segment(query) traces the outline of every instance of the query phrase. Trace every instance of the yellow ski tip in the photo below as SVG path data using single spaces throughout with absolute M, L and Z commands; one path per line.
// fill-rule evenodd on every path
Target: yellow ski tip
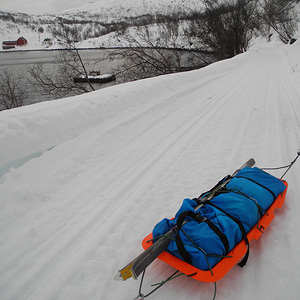
M 124 281 L 131 277 L 134 279 L 137 279 L 132 270 L 133 263 L 132 263 L 128 265 L 121 270 L 117 271 L 119 272 L 114 276 L 114 280 L 119 281 Z

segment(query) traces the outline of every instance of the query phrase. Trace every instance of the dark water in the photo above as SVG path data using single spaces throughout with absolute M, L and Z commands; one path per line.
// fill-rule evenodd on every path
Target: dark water
M 51 51 L 50 49 L 46 51 L 0 51 L 0 71 L 6 68 L 10 71 L 17 80 L 19 85 L 24 88 L 25 88 L 28 95 L 28 99 L 25 104 L 30 104 L 55 99 L 55 97 L 51 95 L 41 95 L 41 92 L 33 84 L 29 82 L 30 75 L 28 69 L 37 64 L 43 64 L 44 69 L 51 74 L 55 74 L 57 70 L 57 63 L 56 58 L 58 55 L 60 50 Z M 99 71 L 103 74 L 116 74 L 124 62 L 124 58 L 119 58 L 112 60 L 107 57 L 114 50 L 106 49 L 92 49 L 90 50 L 80 50 L 80 54 L 85 66 L 88 71 Z M 116 76 L 116 81 L 104 84 L 93 84 L 95 89 L 99 89 L 124 82 L 124 78 Z M 187 52 L 183 54 L 184 59 L 183 64 L 188 67 L 192 66 L 191 54 Z
M 57 69 L 56 58 L 58 55 L 58 51 L 0 51 L 0 70 L 7 69 L 12 73 L 21 87 L 25 88 L 28 95 L 28 100 L 25 104 L 29 104 L 43 101 L 55 99 L 55 96 L 41 95 L 40 91 L 31 83 L 27 80 L 30 76 L 28 69 L 37 64 L 42 64 L 45 70 L 50 73 L 55 73 Z M 113 74 L 120 64 L 119 60 L 111 61 L 107 59 L 102 60 L 108 55 L 108 50 L 81 50 L 80 54 L 84 62 L 86 68 L 89 70 L 101 71 L 101 75 L 108 73 Z M 105 84 L 95 84 L 93 88 L 98 89 L 119 83 L 118 81 Z

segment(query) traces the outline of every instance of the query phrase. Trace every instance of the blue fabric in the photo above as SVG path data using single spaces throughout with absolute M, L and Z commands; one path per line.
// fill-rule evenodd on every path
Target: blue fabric
M 210 201 L 215 205 L 239 220 L 247 232 L 255 225 L 260 217 L 258 205 L 263 211 L 267 210 L 278 195 L 285 190 L 285 186 L 282 181 L 265 172 L 260 169 L 256 168 L 245 168 L 239 171 L 237 175 L 226 186 L 226 193 L 219 194 Z M 208 270 L 216 265 L 222 258 L 209 255 L 217 255 L 219 256 L 226 255 L 224 246 L 218 235 L 210 228 L 206 222 L 199 222 L 187 216 L 188 221 L 182 228 L 197 246 L 198 250 L 185 234 L 181 230 L 179 233 L 187 251 L 189 254 L 195 267 L 202 270 Z M 197 212 L 215 224 L 228 238 L 230 252 L 242 239 L 242 234 L 236 222 L 235 222 L 218 209 L 210 205 L 203 205 Z M 154 238 L 164 234 L 176 225 L 178 216 L 183 212 L 189 210 L 194 212 L 197 201 L 190 199 L 184 199 L 182 205 L 176 214 L 173 220 L 165 218 L 154 227 L 153 234 Z M 166 250 L 178 258 L 183 259 L 178 250 L 175 240 L 172 240 Z

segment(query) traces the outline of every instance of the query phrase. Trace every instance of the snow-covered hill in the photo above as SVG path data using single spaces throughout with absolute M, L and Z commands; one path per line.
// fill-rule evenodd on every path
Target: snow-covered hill
M 18 50 L 24 50 L 52 48 L 59 48 L 59 41 L 66 40 L 66 31 L 69 40 L 80 41 L 78 47 L 82 48 L 109 47 L 123 47 L 126 45 L 119 41 L 119 37 L 127 33 L 137 37 L 136 27 L 147 24 L 152 32 L 159 32 L 158 23 L 163 22 L 167 22 L 172 15 L 180 12 L 179 31 L 181 36 L 176 43 L 176 47 L 181 48 L 200 47 L 194 43 L 193 47 L 187 40 L 191 38 L 182 33 L 188 22 L 188 16 L 183 14 L 188 14 L 192 12 L 201 10 L 204 5 L 195 0 L 145 0 L 141 1 L 121 0 L 115 0 L 109 1 L 99 0 L 87 3 L 79 7 L 68 9 L 55 13 L 47 13 L 35 15 L 15 12 L 10 12 L 0 11 L 0 41 L 12 40 L 16 40 L 21 36 L 25 37 L 29 43 L 24 47 L 19 47 Z M 275 32 L 273 29 L 264 33 L 266 37 Z M 299 11 L 299 3 L 294 10 Z M 299 17 L 293 16 L 297 21 Z M 290 25 L 285 24 L 286 28 Z M 160 18 L 156 19 L 158 15 Z
M 21 13 L 10 11 L 11 12 L 0 11 L 0 41 L 9 40 L 14 40 L 23 35 L 28 41 L 28 46 L 19 49 L 39 49 L 49 47 L 48 44 L 43 45 L 44 39 L 52 39 L 53 44 L 49 48 L 57 48 L 57 37 L 54 33 L 60 30 L 60 22 L 79 32 L 80 39 L 84 42 L 79 46 L 84 47 L 117 46 L 116 40 L 112 40 L 109 32 L 117 30 L 110 28 L 115 24 L 122 23 L 159 14 L 163 14 L 168 15 L 178 11 L 187 12 L 200 7 L 198 1 L 194 0 L 146 0 L 140 1 L 122 0 L 115 0 L 109 1 L 97 0 L 78 7 L 64 10 L 60 12 L 35 15 Z M 98 37 L 92 41 L 88 39 Z
M 196 0 L 134 0 L 136 1 L 128 0 L 113 0 L 109 1 L 103 0 L 99 0 L 97 1 L 91 2 L 80 7 L 76 8 L 69 9 L 61 12 L 61 16 L 79 15 L 88 14 L 92 15 L 100 13 L 103 14 L 103 17 L 110 21 L 114 20 L 123 19 L 127 17 L 134 17 L 142 15 L 151 14 L 162 13 L 160 14 L 175 12 L 179 9 L 183 11 L 190 11 L 196 8 L 199 8 L 201 4 Z
M 172 216 L 178 209 L 183 198 L 196 196 L 212 187 L 221 177 L 232 172 L 249 158 L 254 157 L 259 167 L 287 165 L 295 156 L 300 146 L 300 43 L 270 48 L 257 46 L 246 53 L 196 71 L 159 77 L 116 86 L 80 96 L 36 104 L 0 113 L 0 300 L 66 300 L 133 299 L 138 293 L 139 282 L 131 280 L 124 282 L 113 282 L 115 272 L 142 251 L 141 241 L 162 218 Z M 251 243 L 249 262 L 243 269 L 236 266 L 218 283 L 217 300 L 237 300 L 262 299 L 267 300 L 300 299 L 299 226 L 300 163 L 298 161 L 285 177 L 289 184 L 286 202 L 260 240 Z M 213 285 L 199 282 L 183 276 L 168 283 L 148 299 L 213 299 Z M 172 273 L 174 269 L 157 260 L 149 267 L 144 284 L 145 292 L 151 283 L 159 282 Z M 281 171 L 272 174 L 281 175 Z

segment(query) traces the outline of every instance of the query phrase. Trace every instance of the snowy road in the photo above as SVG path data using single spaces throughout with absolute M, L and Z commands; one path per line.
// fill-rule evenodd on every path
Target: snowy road
M 163 217 L 172 217 L 185 197 L 194 197 L 212 187 L 221 177 L 232 172 L 249 158 L 254 156 L 259 166 L 276 166 L 288 164 L 295 156 L 300 144 L 300 43 L 291 46 L 253 49 L 232 59 L 211 65 L 201 70 L 138 81 L 63 100 L 47 102 L 0 113 L 0 275 L 0 300 L 20 300 L 133 299 L 138 293 L 138 281 L 116 282 L 112 280 L 114 273 L 141 252 L 141 241 Z M 294 166 L 285 178 L 290 184 L 285 205 L 260 241 L 251 243 L 249 262 L 244 269 L 236 267 L 218 283 L 217 300 L 231 299 L 282 299 L 293 300 L 299 298 L 300 262 L 298 257 L 300 220 L 298 216 L 300 209 L 299 199 L 300 164 Z M 201 283 L 182 277 L 169 283 L 149 299 L 212 299 L 214 285 Z M 149 268 L 144 285 L 161 281 L 172 272 L 172 268 L 158 261 Z

